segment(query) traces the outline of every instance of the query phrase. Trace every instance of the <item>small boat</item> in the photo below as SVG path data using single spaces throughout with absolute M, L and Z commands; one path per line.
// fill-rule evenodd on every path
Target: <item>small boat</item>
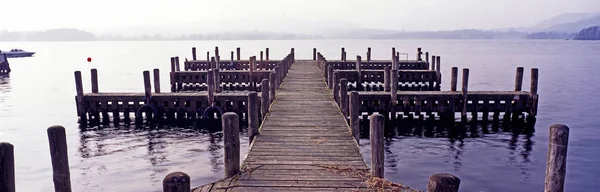
M 36 52 L 31 52 L 25 51 L 21 49 L 13 49 L 7 52 L 3 51 L 0 51 L 0 54 L 3 55 L 5 54 L 7 58 L 13 58 L 26 57 L 30 57 L 34 55 L 35 53 Z

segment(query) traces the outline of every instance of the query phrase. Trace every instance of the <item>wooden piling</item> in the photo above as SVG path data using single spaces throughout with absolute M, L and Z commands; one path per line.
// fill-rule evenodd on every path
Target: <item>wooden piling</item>
M 195 60 L 193 61 L 197 60 L 196 49 L 196 47 L 192 47 L 192 60 Z
M 241 60 L 241 51 L 240 53 L 241 49 L 242 48 L 238 47 L 236 49 L 237 60 Z
M 438 79 L 441 73 L 441 58 L 440 56 L 436 56 L 436 70 L 438 74 Z
M 14 154 L 14 147 L 12 144 L 5 142 L 0 142 L 0 191 L 7 192 L 15 192 L 15 185 Z
M 371 47 L 368 47 L 367 52 L 367 62 L 368 64 L 371 60 Z
M 253 56 L 249 58 L 249 66 L 250 84 L 251 89 L 256 90 L 256 85 L 254 81 L 253 82 L 254 77 L 253 73 L 256 66 L 256 58 L 257 57 Z
M 461 118 L 464 120 L 466 120 L 467 104 L 468 104 L 467 101 L 468 87 L 469 69 L 467 68 L 463 68 L 463 69 L 462 89 L 463 105 L 463 106 L 461 114 Z
M 359 120 L 360 112 L 360 103 L 359 96 L 358 92 L 354 91 L 350 93 L 349 106 L 350 118 L 350 122 L 349 122 L 352 132 L 353 135 L 357 143 L 359 143 L 360 129 L 360 118 Z
M 436 70 L 436 57 L 437 56 L 433 55 L 431 57 L 431 70 Z
M 210 66 L 211 66 L 211 62 L 210 57 L 211 59 L 210 55 L 210 51 L 207 51 L 206 53 L 206 57 L 207 65 Z
M 417 48 L 417 61 L 422 61 L 422 50 L 419 46 L 419 48 Z
M 264 55 L 263 51 L 260 51 L 260 56 L 259 65 L 261 69 L 266 70 L 267 70 L 266 66 L 263 60 L 263 53 Z
M 208 102 L 209 105 L 213 104 L 215 100 L 214 99 L 214 74 L 212 71 L 212 69 L 211 69 L 207 71 L 207 80 Z
M 78 98 L 82 98 L 83 96 L 83 88 L 81 72 L 79 71 L 75 71 L 74 73 L 75 77 L 76 89 L 77 96 Z
M 458 68 L 456 67 L 452 67 L 451 76 L 451 91 L 457 91 L 457 84 L 458 72 Z
M 53 171 L 53 176 L 54 186 L 55 192 L 71 192 L 70 172 L 69 168 L 68 155 L 66 136 L 64 127 L 56 125 L 48 128 L 47 131 L 49 143 L 50 153 Z
M 536 68 L 532 68 L 531 71 L 531 76 L 530 81 L 531 79 L 530 88 L 530 94 L 533 95 L 537 95 L 538 87 L 538 69 Z
M 248 114 L 248 127 L 249 143 L 252 143 L 253 140 L 256 135 L 258 135 L 259 117 L 259 110 L 258 95 L 257 93 L 253 91 L 248 94 L 248 104 L 247 102 L 248 110 L 247 108 Z M 263 82 L 265 82 L 264 79 Z
M 515 91 L 521 91 L 522 89 L 523 78 L 524 68 L 522 67 L 517 67 L 515 79 Z
M 269 96 L 270 98 L 269 80 L 267 79 L 263 79 L 261 83 L 261 117 L 264 119 L 265 116 L 268 111 L 270 105 L 270 101 Z
M 358 74 L 357 80 L 356 81 L 356 85 L 358 89 L 362 88 L 362 75 L 361 71 L 362 73 L 361 66 L 361 56 L 357 55 L 356 58 L 356 62 L 355 67 Z
M 240 149 L 239 126 L 239 118 L 237 114 L 232 112 L 228 112 L 222 115 L 222 124 L 224 147 L 224 157 L 225 177 L 232 177 L 236 175 L 240 170 Z
M 333 74 L 333 97 L 334 101 L 338 104 L 339 107 L 340 101 L 340 94 L 339 96 L 340 85 L 339 72 L 337 71 L 336 70 Z
M 394 70 L 391 70 L 391 79 L 390 83 L 392 84 L 390 86 L 391 102 L 393 108 L 396 104 L 397 102 L 397 98 L 398 80 L 398 72 L 396 69 L 392 69 Z
M 175 172 L 168 174 L 163 180 L 163 192 L 189 192 L 191 191 L 190 182 L 190 177 L 186 173 L 180 172 Z
M 371 175 L 380 178 L 384 178 L 384 119 L 383 115 L 379 114 L 374 114 L 370 116 L 370 135 L 371 157 Z
M 344 58 L 345 51 L 345 49 L 343 46 L 341 49 L 341 59 L 339 60 L 344 60 L 345 56 Z
M 277 77 L 275 72 L 271 72 L 269 75 L 269 84 L 270 82 L 269 89 L 269 104 L 272 103 L 275 98 L 276 90 L 276 84 L 277 80 L 276 79 Z
M 334 68 L 331 66 L 329 66 L 328 69 L 327 81 L 328 87 L 329 89 L 333 89 L 333 76 Z
M 98 80 L 97 69 L 93 68 L 95 69 L 91 69 L 91 81 L 92 93 L 98 93 Z
M 276 77 L 275 85 L 275 89 L 278 89 L 281 83 L 282 79 L 281 79 L 283 75 L 280 67 L 278 66 L 277 65 L 274 69 L 274 71 L 276 75 L 277 79 Z
M 428 186 L 428 192 L 458 192 L 459 190 L 460 183 L 460 179 L 457 177 L 453 175 L 445 173 L 438 173 L 431 176 L 430 175 Z
M 154 79 L 154 83 L 155 93 L 160 93 L 160 80 L 159 69 L 157 68 L 156 67 L 153 71 Z
M 231 51 L 230 56 L 230 65 L 233 66 L 234 66 L 234 51 Z
M 339 90 L 340 98 L 340 106 L 342 113 L 346 119 L 348 116 L 348 104 L 349 106 L 348 99 L 348 95 L 347 91 L 348 91 L 347 85 L 348 87 L 348 82 L 346 78 L 342 78 L 340 81 L 340 92 Z
M 313 60 L 317 60 L 317 49 L 315 48 L 313 48 Z
M 396 51 L 395 47 L 392 47 L 392 60 L 395 60 L 396 58 Z M 392 69 L 397 69 L 393 67 L 392 67 Z
M 550 126 L 549 138 L 548 155 L 546 171 L 545 184 L 545 192 L 560 192 L 564 191 L 564 182 L 566 173 L 567 153 L 568 141 L 569 133 L 569 129 L 566 125 L 560 124 L 555 124 Z
M 269 57 L 269 48 L 267 47 L 265 51 L 265 54 L 266 58 L 265 58 L 267 61 L 270 60 Z
M 391 69 L 393 70 L 397 70 L 398 68 L 398 60 L 396 55 L 394 53 L 392 56 L 392 65 Z
M 214 52 L 215 52 L 214 56 L 215 55 L 214 57 L 218 60 L 220 55 L 219 53 L 219 49 L 218 46 L 216 46 Z
M 429 64 L 429 52 L 425 52 L 425 58 L 427 63 Z
M 213 74 L 214 79 L 215 83 L 214 81 L 215 91 L 216 93 L 220 93 L 221 91 L 221 77 L 219 73 L 220 73 L 220 69 L 218 68 L 217 68 L 213 70 L 214 76 Z
M 176 71 L 180 71 L 180 64 L 179 57 L 177 56 L 173 58 L 175 58 L 175 63 Z
M 389 92 L 391 88 L 391 74 L 390 67 L 386 66 L 384 69 L 384 91 Z
M 146 104 L 150 104 L 149 103 L 151 96 L 151 86 L 150 75 L 149 71 L 143 71 L 144 88 L 145 94 L 145 98 Z

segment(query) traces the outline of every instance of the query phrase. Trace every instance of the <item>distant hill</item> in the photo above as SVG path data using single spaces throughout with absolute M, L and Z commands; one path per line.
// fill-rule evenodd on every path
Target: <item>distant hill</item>
M 579 40 L 600 40 L 600 26 L 595 26 L 593 27 L 587 28 L 582 30 L 578 33 L 577 34 L 574 39 Z
M 570 33 L 577 32 L 584 28 L 588 28 L 594 26 L 599 26 L 600 24 L 600 15 L 594 17 L 586 19 L 581 20 L 574 22 L 559 24 L 550 27 L 545 31 L 569 32 L 567 33 Z
M 91 41 L 97 39 L 95 35 L 78 29 L 62 28 L 64 29 L 53 29 L 44 31 L 22 32 L 13 32 L 3 31 L 5 32 L 0 31 L 0 41 Z
M 562 31 L 564 30 L 558 30 L 560 29 L 560 25 L 563 25 L 571 23 L 576 23 L 585 20 L 600 16 L 600 13 L 565 13 L 567 14 L 562 14 L 548 19 L 541 22 L 536 25 L 531 27 L 530 30 L 537 32 L 544 31 Z M 569 31 L 563 31 L 565 32 L 573 32 L 575 31 L 567 30 Z M 575 30 L 578 30 L 582 28 L 583 27 L 580 27 Z

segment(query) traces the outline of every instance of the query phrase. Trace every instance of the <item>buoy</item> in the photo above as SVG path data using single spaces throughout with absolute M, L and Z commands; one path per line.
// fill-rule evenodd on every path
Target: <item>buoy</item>
M 89 56 L 87 59 L 87 62 L 91 62 L 92 60 L 91 56 L 90 58 Z

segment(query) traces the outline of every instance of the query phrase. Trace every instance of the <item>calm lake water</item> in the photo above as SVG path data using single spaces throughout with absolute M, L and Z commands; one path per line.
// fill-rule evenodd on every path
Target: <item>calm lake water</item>
M 15 148 L 17 191 L 53 191 L 52 173 L 46 128 L 53 125 L 63 125 L 67 132 L 73 191 L 161 191 L 163 178 L 170 172 L 183 171 L 192 176 L 192 185 L 197 186 L 211 182 L 223 176 L 223 150 L 222 133 L 214 130 L 201 130 L 184 127 L 164 127 L 152 129 L 138 129 L 131 127 L 94 127 L 83 131 L 78 128 L 74 98 L 75 90 L 73 72 L 80 69 L 83 73 L 85 91 L 90 92 L 89 69 L 98 68 L 100 91 L 143 92 L 142 70 L 161 69 L 162 88 L 168 86 L 169 57 L 174 56 L 191 58 L 191 46 L 197 46 L 200 59 L 217 45 L 228 59 L 228 52 L 240 46 L 245 59 L 269 46 L 272 59 L 281 59 L 295 46 L 297 59 L 311 58 L 314 46 L 329 59 L 339 59 L 340 47 L 346 47 L 349 58 L 359 54 L 364 55 L 368 46 L 373 47 L 373 59 L 389 59 L 392 45 L 399 51 L 407 53 L 413 58 L 418 47 L 442 57 L 443 89 L 449 90 L 450 67 L 470 68 L 469 90 L 512 90 L 516 67 L 525 67 L 524 90 L 528 90 L 530 70 L 534 66 L 540 69 L 539 88 L 540 99 L 538 119 L 533 134 L 515 134 L 501 130 L 469 135 L 461 140 L 412 136 L 396 136 L 386 141 L 386 178 L 417 188 L 426 189 L 428 178 L 432 173 L 445 172 L 461 177 L 461 191 L 543 191 L 549 125 L 562 122 L 571 128 L 568 154 L 566 191 L 591 191 L 600 188 L 596 178 L 600 171 L 595 161 L 600 160 L 600 119 L 595 116 L 600 110 L 598 99 L 600 87 L 600 42 L 566 41 L 409 40 L 403 41 L 377 40 L 320 40 L 316 41 L 184 41 L 162 42 L 37 42 L 1 43 L 0 49 L 20 48 L 37 52 L 35 57 L 10 60 L 12 71 L 9 77 L 0 77 L 0 141 L 13 143 Z M 242 132 L 242 157 L 246 156 L 248 143 L 246 133 Z M 363 154 L 370 154 L 368 140 L 364 139 L 360 143 Z M 86 57 L 90 57 L 94 60 L 88 64 Z

